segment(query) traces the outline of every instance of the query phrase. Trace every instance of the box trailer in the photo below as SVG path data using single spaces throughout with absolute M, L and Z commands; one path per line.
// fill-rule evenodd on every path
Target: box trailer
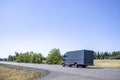
M 95 51 L 87 50 L 79 50 L 75 51 L 72 51 L 66 52 L 66 55 L 65 53 L 64 58 L 62 62 L 63 67 L 67 65 L 70 67 L 74 65 L 76 67 L 82 66 L 84 68 L 89 65 L 93 65 L 94 63 L 93 64 L 94 58 L 94 54 L 93 56 L 94 52 Z

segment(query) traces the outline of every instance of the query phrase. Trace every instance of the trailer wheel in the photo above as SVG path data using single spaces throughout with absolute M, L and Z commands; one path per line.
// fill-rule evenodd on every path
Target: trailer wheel
M 82 68 L 86 68 L 87 66 L 86 65 L 82 65 Z
M 78 64 L 76 63 L 73 65 L 77 68 L 78 68 Z

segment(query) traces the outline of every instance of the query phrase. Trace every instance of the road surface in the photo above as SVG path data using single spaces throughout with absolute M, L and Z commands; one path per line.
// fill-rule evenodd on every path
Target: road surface
M 40 79 L 37 80 L 120 80 L 120 69 L 110 69 L 94 68 L 89 67 L 85 68 L 77 68 L 71 67 L 73 68 L 69 67 L 63 67 L 60 65 L 54 65 L 38 64 L 22 63 L 5 62 L 4 62 L 0 62 L 0 63 L 9 64 L 20 66 L 23 66 L 28 67 L 41 69 L 49 71 L 49 74 L 45 76 Z

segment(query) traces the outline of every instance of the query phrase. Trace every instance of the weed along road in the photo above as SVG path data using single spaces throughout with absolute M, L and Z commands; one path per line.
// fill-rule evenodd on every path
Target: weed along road
M 45 76 L 40 79 L 37 80 L 120 80 L 120 69 L 110 69 L 94 68 L 89 67 L 85 68 L 81 68 L 67 67 L 63 67 L 60 65 L 54 65 L 38 64 L 22 63 L 5 62 L 4 62 L 0 62 L 1 63 L 14 65 L 21 66 L 29 67 L 33 68 L 37 68 L 49 71 L 49 74 Z

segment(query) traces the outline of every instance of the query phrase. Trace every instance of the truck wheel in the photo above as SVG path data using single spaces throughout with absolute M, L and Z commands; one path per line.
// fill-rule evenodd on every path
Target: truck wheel
M 87 66 L 86 65 L 82 65 L 82 68 L 86 68 Z
M 65 64 L 62 64 L 63 67 L 65 67 Z
M 72 65 L 69 65 L 70 68 Z
M 77 69 L 78 68 L 78 64 L 77 63 L 74 65 Z

